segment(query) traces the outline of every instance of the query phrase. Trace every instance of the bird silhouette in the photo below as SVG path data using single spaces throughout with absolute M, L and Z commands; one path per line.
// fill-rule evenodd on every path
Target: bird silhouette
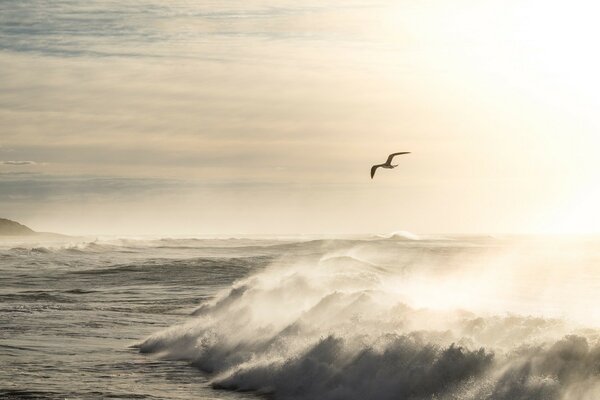
M 382 164 L 374 165 L 371 168 L 371 178 L 372 180 L 374 176 L 377 169 L 378 168 L 380 167 L 388 169 L 392 169 L 398 166 L 399 165 L 392 165 L 391 163 L 395 155 L 396 156 L 397 155 L 410 154 L 410 152 L 397 152 L 389 155 L 386 162 Z

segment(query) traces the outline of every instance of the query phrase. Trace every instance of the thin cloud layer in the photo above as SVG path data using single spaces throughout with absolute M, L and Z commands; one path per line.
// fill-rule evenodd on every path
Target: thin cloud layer
M 8 161 L 0 161 L 0 164 L 5 165 L 21 166 L 30 165 L 37 165 L 37 163 L 33 161 L 17 160 L 12 160 Z
M 183 186 L 183 182 L 162 179 L 109 177 L 95 176 L 84 176 L 52 175 L 37 173 L 1 173 L 0 178 L 0 202 L 17 200 L 21 202 L 34 203 L 63 202 L 67 203 L 71 200 L 93 199 L 100 200 L 136 199 L 156 193 L 164 192 Z

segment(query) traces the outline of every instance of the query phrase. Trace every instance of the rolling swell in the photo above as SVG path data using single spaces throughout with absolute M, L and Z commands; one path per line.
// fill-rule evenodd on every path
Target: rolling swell
M 218 241 L 205 242 L 192 240 L 158 241 L 114 239 L 92 243 L 72 243 L 66 238 L 62 243 L 12 242 L 0 243 L 0 343 L 0 399 L 89 399 L 112 398 L 181 399 L 215 397 L 206 395 L 213 392 L 199 372 L 179 363 L 158 363 L 137 354 L 130 346 L 159 327 L 167 327 L 213 296 L 220 289 L 228 287 L 237 279 L 262 268 L 274 258 L 258 246 L 249 249 L 246 242 L 229 243 L 225 246 Z M 239 399 L 245 396 L 223 395 L 222 399 Z
M 71 276 L 87 276 L 91 275 L 106 278 L 108 283 L 112 277 L 119 279 L 127 275 L 127 280 L 132 283 L 164 282 L 167 275 L 169 284 L 177 284 L 183 282 L 191 284 L 196 283 L 204 285 L 217 285 L 227 284 L 255 269 L 268 263 L 272 258 L 263 256 L 255 257 L 229 258 L 193 258 L 180 260 L 164 259 L 151 259 L 133 263 L 113 265 L 103 268 L 96 268 L 71 272 Z

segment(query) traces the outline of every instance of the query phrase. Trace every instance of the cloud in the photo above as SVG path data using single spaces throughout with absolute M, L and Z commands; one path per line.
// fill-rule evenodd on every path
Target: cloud
M 24 166 L 25 165 L 37 165 L 37 163 L 33 161 L 21 160 L 12 160 L 8 161 L 0 161 L 0 164 L 3 165 Z
M 143 196 L 167 190 L 172 190 L 177 187 L 181 187 L 181 182 L 173 180 L 157 179 L 144 179 L 96 176 L 72 176 L 37 174 L 6 174 L 0 174 L 0 202 L 13 200 L 41 202 L 70 200 L 74 199 L 101 198 L 113 200 Z
M 0 9 L 0 48 L 14 52 L 29 53 L 68 57 L 97 57 L 118 56 L 125 57 L 164 56 L 167 49 L 163 44 L 181 40 L 182 36 L 190 39 L 202 35 L 232 40 L 239 35 L 259 39 L 292 38 L 296 40 L 309 40 L 322 37 L 332 29 L 327 24 L 326 16 L 343 11 L 358 10 L 364 13 L 365 5 L 361 0 L 329 7 L 312 1 L 301 4 L 285 2 L 275 7 L 266 6 L 260 3 L 246 2 L 236 6 L 215 4 L 203 11 L 195 7 L 179 7 L 169 10 L 169 16 L 178 21 L 190 21 L 190 23 L 168 24 L 168 29 L 163 29 L 163 24 L 158 23 L 165 15 L 152 7 L 136 7 L 122 6 L 96 9 L 83 1 L 68 2 L 68 6 L 55 5 L 46 9 L 23 7 L 1 4 Z M 178 51 L 177 57 L 189 58 L 207 56 L 205 52 Z M 215 59 L 232 58 L 224 52 L 206 57 Z M 180 26 L 195 27 L 192 35 L 188 29 L 181 30 Z M 312 16 L 310 25 L 306 24 L 307 15 Z M 268 28 L 264 24 L 265 19 L 271 21 Z M 351 33 L 352 23 L 344 32 Z M 170 57 L 175 53 L 168 51 Z M 336 29 L 340 29 L 338 22 Z

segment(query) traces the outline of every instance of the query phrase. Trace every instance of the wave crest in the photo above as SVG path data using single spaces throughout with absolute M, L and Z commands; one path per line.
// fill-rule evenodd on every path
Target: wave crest
M 141 352 L 158 354 L 168 358 L 189 360 L 196 367 L 212 374 L 212 385 L 217 388 L 270 393 L 281 399 L 464 399 L 478 400 L 539 399 L 595 399 L 600 392 L 600 354 L 595 331 L 577 331 L 562 320 L 530 316 L 481 314 L 463 310 L 439 310 L 415 306 L 401 290 L 390 290 L 389 281 L 394 272 L 371 262 L 349 256 L 337 251 L 330 256 L 313 256 L 298 260 L 285 259 L 237 283 L 197 310 L 191 320 L 151 336 L 138 346 Z M 398 281 L 423 278 L 409 275 L 400 267 Z M 424 269 L 435 274 L 436 268 Z

